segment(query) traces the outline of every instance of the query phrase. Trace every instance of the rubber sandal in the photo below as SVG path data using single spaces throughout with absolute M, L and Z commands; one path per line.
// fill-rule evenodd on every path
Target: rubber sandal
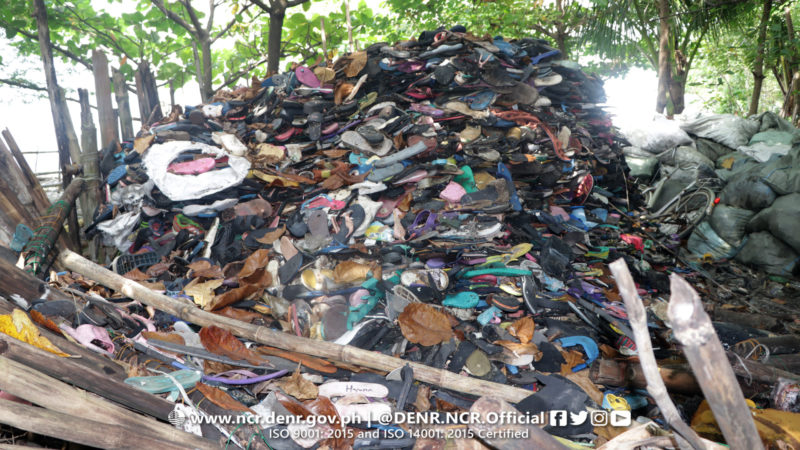
M 16 226 L 15 234 L 14 232 L 13 238 L 10 244 L 11 249 L 17 252 L 21 252 L 30 239 L 33 237 L 34 233 L 27 225 L 21 223 Z
M 490 294 L 487 299 L 487 303 L 498 308 L 503 311 L 508 312 L 515 312 L 519 310 L 523 304 L 523 299 L 519 297 L 507 296 L 498 294 Z
M 170 377 L 162 375 L 152 376 L 131 377 L 124 380 L 125 383 L 152 394 L 158 394 L 170 392 L 178 389 Z M 192 389 L 201 379 L 201 373 L 194 370 L 179 370 L 168 374 L 172 377 L 185 389 Z
M 460 293 L 448 295 L 443 301 L 441 305 L 445 306 L 466 309 L 475 308 L 479 304 L 480 300 L 478 294 L 471 292 L 458 292 Z
M 278 270 L 279 280 L 282 285 L 288 285 L 292 281 L 299 271 L 303 264 L 302 254 L 298 253 L 297 254 L 288 259 Z

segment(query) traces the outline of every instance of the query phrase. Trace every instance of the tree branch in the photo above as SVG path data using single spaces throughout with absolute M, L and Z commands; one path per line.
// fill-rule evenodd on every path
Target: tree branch
M 212 44 L 217 40 L 228 32 L 236 22 L 236 18 L 233 18 L 230 22 L 211 39 Z M 253 3 L 250 3 L 245 6 L 238 14 L 244 13 Z
M 37 85 L 33 83 L 21 80 L 7 79 L 0 78 L 0 83 L 12 86 L 30 90 L 43 92 L 47 92 L 47 88 L 42 86 Z M 81 103 L 78 99 L 67 97 L 65 97 L 66 100 L 78 103 Z M 90 105 L 91 108 L 97 109 L 95 105 Z
M 269 58 L 264 58 L 257 62 L 249 64 L 249 65 L 236 73 L 232 75 L 226 76 L 221 86 L 213 91 L 215 93 L 224 88 L 237 81 L 241 77 L 251 71 L 255 68 L 267 62 Z
M 207 34 L 206 30 L 202 26 L 196 13 L 190 2 L 187 0 L 179 0 L 182 5 L 183 5 L 189 16 L 191 21 L 195 28 L 197 37 L 200 39 L 203 33 Z
M 286 9 L 296 6 L 298 6 L 310 0 L 291 0 L 286 3 Z
M 84 24 L 92 30 L 98 35 L 105 38 L 108 42 L 110 46 L 116 49 L 122 54 L 126 56 L 129 59 L 137 63 L 137 65 L 140 64 L 140 60 L 138 60 L 134 57 L 130 55 L 118 44 L 114 38 L 105 32 L 99 29 L 90 23 L 83 17 L 79 14 L 72 8 L 64 3 L 60 3 L 60 6 L 64 7 L 82 23 Z
M 192 37 L 197 36 L 197 31 L 192 28 L 184 19 L 174 12 L 166 8 L 164 4 L 163 0 L 151 0 L 152 4 L 162 12 L 165 16 L 179 25 L 188 31 Z
M 69 59 L 75 62 L 79 63 L 84 66 L 89 70 L 93 70 L 93 67 L 90 61 L 68 50 L 56 45 L 51 43 L 51 48 L 56 51 L 60 53 Z M 18 34 L 19 34 L 33 41 L 38 42 L 38 36 L 25 30 L 18 30 Z M 4 27 L 6 24 L 4 22 Z
M 271 5 L 267 5 L 267 4 L 260 0 L 251 0 L 252 4 L 254 4 L 263 10 L 269 13 L 272 10 Z

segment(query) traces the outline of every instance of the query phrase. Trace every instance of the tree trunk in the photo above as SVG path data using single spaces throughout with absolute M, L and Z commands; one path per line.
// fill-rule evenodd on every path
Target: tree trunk
M 660 20 L 659 25 L 659 43 L 658 66 L 658 84 L 656 112 L 663 113 L 667 105 L 667 99 L 671 83 L 670 50 L 669 39 L 670 41 L 669 19 L 670 11 L 669 0 L 658 0 L 658 11 Z
M 275 8 L 269 13 L 270 21 L 270 25 L 268 39 L 268 74 L 273 74 L 279 71 L 282 29 L 285 16 L 285 8 Z
M 688 73 L 689 67 L 688 62 L 684 54 L 678 50 L 673 51 L 674 59 L 670 62 L 669 97 L 669 101 L 667 105 L 668 115 L 678 114 L 682 113 L 685 107 L 684 95 L 685 93 L 685 85 L 688 78 Z
M 764 78 L 763 69 L 764 56 L 766 36 L 767 26 L 770 17 L 772 2 L 771 0 L 764 0 L 762 14 L 759 25 L 757 41 L 757 51 L 752 72 L 754 79 L 754 85 L 748 115 L 751 116 L 757 114 L 760 97 Z
M 213 70 L 211 46 L 211 42 L 209 36 L 203 36 L 201 42 L 200 41 L 202 56 L 202 72 L 203 80 L 202 85 L 204 101 L 210 101 L 214 94 L 214 91 L 212 86 L 213 80 Z

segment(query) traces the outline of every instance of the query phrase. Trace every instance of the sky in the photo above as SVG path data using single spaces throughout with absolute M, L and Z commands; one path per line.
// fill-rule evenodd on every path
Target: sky
M 46 97 L 0 84 L 0 129 L 8 128 L 24 152 L 53 151 L 57 149 L 49 103 Z M 657 79 L 655 71 L 635 68 L 622 77 L 605 80 L 607 110 L 612 114 L 615 126 L 628 127 L 639 125 L 653 119 Z M 59 84 L 73 92 L 70 97 L 78 97 L 74 90 L 86 87 L 90 92 L 90 103 L 96 104 L 94 96 L 94 80 L 90 71 L 68 65 L 56 58 L 56 67 Z M 44 75 L 39 58 L 20 58 L 3 38 L 0 42 L 0 55 L 7 64 L 11 60 L 15 68 L 27 69 L 27 76 L 40 85 L 44 85 Z M 33 170 L 38 173 L 58 170 L 58 159 L 55 153 L 26 155 Z M 175 92 L 176 103 L 183 105 L 197 105 L 200 101 L 199 89 L 195 82 L 190 82 Z M 80 134 L 80 108 L 76 102 L 67 102 L 76 132 Z M 169 91 L 165 88 L 159 91 L 163 111 L 169 111 Z M 312 7 L 322 12 L 339 4 L 332 2 L 315 2 Z M 133 117 L 139 117 L 137 99 L 130 93 L 130 104 Z M 96 110 L 93 109 L 95 124 L 98 124 Z M 371 0 L 367 3 L 379 4 L 380 0 Z M 224 46 L 225 42 L 221 40 L 215 45 Z M 117 61 L 111 60 L 110 64 L 114 66 Z

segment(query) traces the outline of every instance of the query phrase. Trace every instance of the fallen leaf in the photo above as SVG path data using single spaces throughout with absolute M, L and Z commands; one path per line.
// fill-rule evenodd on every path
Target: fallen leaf
M 365 66 L 367 61 L 367 55 L 366 51 L 361 51 L 353 53 L 348 57 L 352 60 L 345 70 L 345 75 L 348 77 L 354 77 L 358 75 Z
M 141 154 L 150 147 L 150 146 L 155 139 L 156 135 L 154 134 L 148 134 L 143 136 L 139 137 L 134 140 L 134 149 L 137 153 Z
M 347 98 L 354 88 L 354 85 L 349 83 L 341 83 L 335 88 L 334 95 L 334 101 L 336 105 L 340 105 L 346 97 Z
M 146 275 L 150 278 L 156 278 L 163 273 L 168 271 L 169 265 L 160 261 L 159 263 L 153 265 L 146 269 Z
M 166 342 L 172 343 L 180 345 L 185 345 L 185 341 L 183 337 L 176 333 L 142 331 L 141 334 L 145 339 L 149 340 L 153 339 L 161 341 Z
M 216 361 L 212 361 L 208 359 L 204 359 L 203 364 L 204 374 L 217 374 L 233 370 L 241 369 L 241 367 L 231 365 L 223 363 Z
M 247 323 L 267 323 L 267 318 L 262 314 L 228 306 L 222 309 L 217 310 L 212 313 L 227 317 Z
M 334 281 L 338 283 L 348 284 L 354 282 L 366 280 L 368 275 L 372 268 L 368 265 L 359 263 L 352 261 L 343 261 L 337 265 L 333 272 L 334 276 Z
M 240 281 L 244 280 L 249 283 L 257 283 L 264 275 L 266 266 L 269 261 L 269 250 L 265 249 L 258 249 L 249 256 L 245 261 L 244 267 L 240 271 L 238 275 Z
M 212 265 L 208 260 L 203 260 L 194 262 L 188 266 L 191 271 L 190 276 L 194 278 L 224 278 L 222 269 L 217 265 Z
M 520 342 L 524 344 L 530 342 L 534 333 L 535 324 L 533 319 L 530 315 L 516 321 L 511 326 L 507 327 L 510 334 L 520 340 Z
M 196 304 L 203 308 L 211 302 L 215 296 L 214 290 L 221 286 L 224 280 L 220 279 L 213 279 L 202 283 L 198 283 L 199 278 L 194 278 L 184 289 L 184 293 L 192 298 Z
M 254 284 L 246 284 L 246 285 L 236 288 L 217 296 L 204 307 L 202 308 L 207 311 L 212 311 L 226 307 L 246 298 L 260 290 L 260 287 Z
M 198 382 L 195 387 L 211 402 L 217 406 L 224 409 L 234 411 L 252 411 L 247 407 L 236 400 L 228 394 L 220 389 Z
M 430 399 L 430 387 L 423 385 L 419 385 L 417 391 L 417 395 L 413 405 L 416 409 L 417 412 L 424 412 L 429 410 L 431 406 Z
M 335 429 L 343 430 L 345 426 L 342 421 L 335 406 L 329 398 L 321 396 L 314 400 L 305 402 L 304 405 L 313 413 L 319 417 L 321 416 L 329 419 L 326 423 L 316 424 L 323 429 L 321 434 L 324 439 L 319 442 L 319 448 L 329 448 L 333 449 L 348 448 L 352 448 L 356 436 L 349 436 L 344 433 L 334 433 Z
M 305 418 L 314 414 L 308 409 L 308 408 L 293 398 L 276 390 L 275 393 L 276 397 L 281 404 L 283 406 L 291 413 L 298 416 Z
M 212 325 L 201 329 L 199 335 L 201 342 L 205 348 L 207 350 L 218 355 L 226 356 L 234 360 L 245 360 L 251 364 L 258 365 L 264 362 L 260 356 L 244 346 L 244 344 L 230 332 L 224 329 Z
M 318 395 L 318 389 L 316 385 L 303 377 L 299 369 L 289 377 L 283 381 L 281 388 L 289 395 L 299 400 L 305 400 L 316 399 Z
M 14 338 L 55 354 L 59 356 L 66 357 L 70 355 L 62 351 L 49 340 L 41 335 L 38 329 L 25 312 L 19 309 L 14 309 L 11 314 L 0 315 L 0 332 Z
M 403 336 L 411 342 L 420 344 L 424 346 L 432 346 L 449 340 L 453 334 L 451 326 L 447 316 L 429 305 L 422 303 L 410 303 L 404 310 L 398 318 Z
M 285 225 L 281 226 L 283 227 L 277 229 L 270 232 L 265 233 L 261 238 L 256 239 L 257 242 L 268 245 L 272 244 L 283 235 L 286 229 Z
M 134 281 L 143 281 L 151 278 L 148 276 L 138 268 L 136 268 L 128 272 L 123 275 L 124 278 Z
M 59 327 L 51 320 L 46 317 L 41 313 L 37 310 L 31 309 L 29 314 L 32 320 L 37 323 L 43 326 L 51 331 L 60 335 L 63 335 L 63 333 Z
M 572 373 L 572 369 L 576 366 L 585 362 L 584 358 L 582 353 L 576 350 L 567 350 L 561 352 L 566 362 L 567 363 L 561 364 L 561 369 L 560 373 L 562 376 L 566 376 Z
M 602 404 L 603 400 L 603 394 L 589 378 L 589 370 L 584 370 L 577 372 L 571 372 L 565 375 L 565 377 L 579 386 L 592 400 L 598 404 Z
M 519 343 L 511 341 L 503 340 L 493 341 L 494 344 L 502 346 L 513 353 L 517 355 L 534 355 L 534 361 L 539 361 L 543 355 L 536 345 L 531 342 L 525 343 Z

